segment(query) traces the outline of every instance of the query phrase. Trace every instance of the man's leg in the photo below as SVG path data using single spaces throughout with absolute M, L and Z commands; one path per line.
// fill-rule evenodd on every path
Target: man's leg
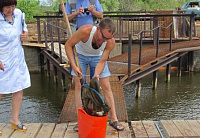
M 118 121 L 116 114 L 115 106 L 114 101 L 114 99 L 110 84 L 109 77 L 104 77 L 106 78 L 100 78 L 100 84 L 102 88 L 105 93 L 105 98 L 106 102 L 109 106 L 111 109 L 110 108 L 111 123 Z M 120 125 L 116 127 L 120 130 L 124 129 L 124 126 Z

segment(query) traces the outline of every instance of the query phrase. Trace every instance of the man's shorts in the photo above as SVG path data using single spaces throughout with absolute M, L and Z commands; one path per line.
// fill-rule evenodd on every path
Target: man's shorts
M 86 74 L 87 68 L 89 65 L 90 73 L 90 80 L 94 75 L 94 74 L 96 66 L 100 60 L 101 56 L 85 56 L 81 54 L 77 53 L 80 66 L 82 70 L 82 73 L 84 77 L 84 80 L 86 80 Z M 107 62 L 106 61 L 105 66 L 103 71 L 99 76 L 100 78 L 104 78 L 110 76 L 110 73 Z M 71 75 L 76 76 L 75 72 L 73 70 L 72 68 Z

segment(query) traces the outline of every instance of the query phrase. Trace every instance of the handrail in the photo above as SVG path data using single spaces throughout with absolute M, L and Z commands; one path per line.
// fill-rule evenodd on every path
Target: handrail
M 171 48 L 172 44 L 172 37 L 171 39 L 172 35 L 171 35 L 173 23 L 174 22 L 170 23 L 167 27 L 159 26 L 156 27 L 152 29 L 148 30 L 143 30 L 136 34 L 129 34 L 128 52 L 128 73 L 127 73 L 129 77 L 131 74 L 131 49 L 133 36 L 134 38 L 137 37 L 140 39 L 139 52 L 139 59 L 138 64 L 141 65 L 142 57 L 142 53 L 143 37 L 143 33 L 146 32 L 154 31 L 154 32 L 156 35 L 156 53 L 155 57 L 157 58 L 159 54 L 159 29 L 161 28 L 166 29 L 170 28 L 170 42 L 169 49 L 171 52 L 172 46 Z
M 184 14 L 186 13 L 182 14 L 147 14 L 145 15 L 141 14 L 143 15 L 138 14 L 134 15 L 110 15 L 104 14 L 104 16 L 115 17 L 129 17 L 127 18 L 136 17 L 153 17 L 168 16 L 195 16 L 198 14 L 192 14 L 194 13 L 188 14 Z M 59 15 L 61 16 L 54 16 L 56 15 L 52 16 L 48 15 L 44 16 L 40 16 L 36 15 L 32 17 L 37 19 L 38 18 L 63 18 L 63 16 Z
M 117 27 L 115 36 L 117 39 L 118 37 L 121 43 L 123 39 L 127 40 L 128 39 L 128 35 L 130 32 L 131 31 L 135 33 L 139 31 L 144 30 L 149 28 L 151 29 L 153 24 L 153 28 L 154 27 L 158 26 L 158 23 L 159 19 L 164 18 L 171 18 L 173 17 L 182 18 L 190 17 L 190 22 L 188 23 L 192 23 L 196 15 L 197 14 L 187 14 L 183 13 L 175 14 L 155 14 L 152 12 L 154 14 L 139 14 L 131 15 L 126 12 L 123 13 L 127 15 L 114 15 L 110 14 L 110 13 L 114 13 L 116 12 L 111 12 L 107 15 L 105 11 L 104 17 L 108 17 L 113 18 L 114 22 L 115 21 Z M 44 19 L 48 20 L 52 19 L 53 22 L 56 19 L 60 20 L 62 23 L 63 19 L 63 16 L 35 16 L 33 17 L 37 19 L 38 33 L 38 42 L 41 43 L 41 34 L 40 21 Z M 186 30 L 184 30 L 179 33 L 184 33 L 180 35 L 186 35 Z M 147 34 L 147 37 L 152 37 L 152 34 Z M 192 30 L 192 26 L 190 29 L 190 33 Z M 128 28 L 124 28 L 125 25 Z M 191 35 L 193 34 L 190 34 L 190 38 L 191 40 Z M 163 36 L 163 38 L 166 38 L 166 36 Z M 132 28 L 135 26 L 137 28 Z M 146 35 L 145 32 L 144 34 Z

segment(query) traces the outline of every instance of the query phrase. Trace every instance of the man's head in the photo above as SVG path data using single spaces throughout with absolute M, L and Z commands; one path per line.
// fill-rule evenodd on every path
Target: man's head
M 0 5 L 0 12 L 3 12 L 3 8 L 5 8 L 7 6 L 12 6 L 12 5 L 16 6 L 17 4 L 17 0 L 1 0 Z
M 109 39 L 109 37 L 104 36 L 103 31 L 105 29 L 110 33 L 113 35 L 114 35 L 115 31 L 116 28 L 114 22 L 109 18 L 107 17 L 102 20 L 101 21 L 99 24 L 100 30 L 103 38 L 105 39 Z
M 92 46 L 94 49 L 98 49 L 101 46 L 103 42 L 110 40 L 114 37 L 115 29 L 115 25 L 113 21 L 109 18 L 105 18 L 102 20 L 101 21 L 97 29 L 98 29 L 96 34 L 95 41 L 96 39 L 95 44 L 94 42 Z

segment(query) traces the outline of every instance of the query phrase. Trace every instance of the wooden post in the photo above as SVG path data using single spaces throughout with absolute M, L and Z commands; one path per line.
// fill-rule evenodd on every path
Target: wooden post
M 58 83 L 58 73 L 56 72 L 58 72 L 56 67 L 57 66 L 53 65 L 54 75 L 54 81 L 57 85 Z
M 157 83 L 158 71 L 157 70 L 153 72 L 152 86 L 152 90 L 155 90 L 157 87 Z M 157 63 L 157 61 L 152 63 L 150 64 L 153 65 Z
M 47 76 L 51 77 L 50 76 L 50 62 L 48 58 L 47 60 Z
M 65 76 L 65 74 L 63 73 L 61 74 L 62 76 L 61 82 L 63 90 L 66 91 Z
M 39 64 L 41 72 L 44 72 L 44 55 L 42 54 L 41 54 L 37 57 L 39 57 L 38 61 L 39 59 Z
M 139 98 L 141 95 L 141 80 L 140 79 L 136 81 L 136 98 Z
M 154 91 L 157 87 L 157 83 L 158 71 L 157 70 L 153 72 L 153 77 L 152 84 L 152 88 Z
M 182 57 L 179 57 L 178 60 L 178 72 L 177 76 L 180 77 L 181 76 L 181 72 L 182 62 Z
M 187 69 L 189 72 L 193 71 L 193 63 L 194 65 L 193 61 L 194 63 L 193 58 L 194 53 L 195 52 L 191 51 L 189 52 L 188 53 L 188 62 Z
M 170 82 L 170 78 L 171 68 L 171 64 L 167 64 L 166 69 L 166 83 L 169 83 Z

